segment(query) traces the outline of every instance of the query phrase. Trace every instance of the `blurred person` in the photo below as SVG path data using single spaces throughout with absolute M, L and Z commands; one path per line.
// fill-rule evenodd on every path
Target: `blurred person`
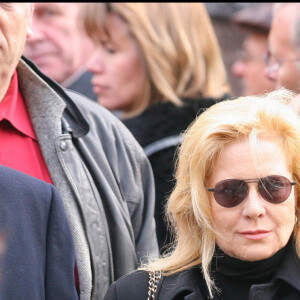
M 0 299 L 8 299 L 55 300 L 59 299 L 70 300 L 78 299 L 74 277 L 75 255 L 74 245 L 71 230 L 65 212 L 62 200 L 54 186 L 43 181 L 10 168 L 0 166 L 0 219 L 1 241 L 2 245 L 0 262 Z
M 64 87 L 78 92 L 96 101 L 97 97 L 93 92 L 91 81 L 92 74 L 86 70 L 86 64 L 94 51 L 94 47 L 92 42 L 86 35 L 79 21 L 79 12 L 84 3 L 34 3 L 34 11 L 31 29 L 34 33 L 26 42 L 23 54 L 35 63 L 41 70 L 45 74 L 56 81 Z
M 155 231 L 154 208 L 154 181 L 150 164 L 142 149 L 127 128 L 106 109 L 76 92 L 65 89 L 48 77 L 33 63 L 22 55 L 26 39 L 33 35 L 30 27 L 33 10 L 33 3 L 0 3 L 0 30 L 2 34 L 0 57 L 1 66 L 0 103 L 0 164 L 20 171 L 55 185 L 61 196 L 74 239 L 76 259 L 75 278 L 80 299 L 102 299 L 112 281 L 137 268 L 146 257 L 159 255 Z
M 296 93 L 300 93 L 300 37 L 299 33 L 300 19 L 300 3 L 275 3 L 273 11 L 273 19 L 269 36 L 269 49 L 266 55 L 266 62 L 267 66 L 265 70 L 266 76 L 275 83 L 276 87 L 283 87 L 295 91 Z
M 283 299 L 296 300 L 300 299 L 300 205 L 299 201 L 300 193 L 300 117 L 287 105 L 293 98 L 295 94 L 283 89 L 259 96 L 249 96 L 229 101 L 223 101 L 209 108 L 197 118 L 187 131 L 179 152 L 176 176 L 176 186 L 168 201 L 168 214 L 177 233 L 174 248 L 170 254 L 151 263 L 113 283 L 104 299 L 108 300 L 147 299 L 168 300 L 202 300 L 211 299 L 234 300 Z
M 231 22 L 232 15 L 236 12 L 242 9 L 253 5 L 253 3 L 248 3 L 232 2 L 228 3 L 212 2 L 205 2 L 205 5 L 211 18 L 213 27 L 215 31 L 220 47 L 222 54 L 223 59 L 227 73 L 228 81 L 231 88 L 231 96 L 234 97 L 240 96 L 242 93 L 242 82 L 235 77 L 231 71 L 233 65 L 236 59 L 237 54 L 242 50 L 242 44 L 245 35 L 235 23 Z
M 261 4 L 256 4 L 236 12 L 232 17 L 232 21 L 242 29 L 246 35 L 242 46 L 242 50 L 237 56 L 232 68 L 232 72 L 235 77 L 241 79 L 242 83 L 242 95 L 246 96 L 249 95 L 254 95 L 271 91 L 275 89 L 275 84 L 267 78 L 264 73 L 265 65 L 264 56 L 268 49 L 268 34 L 271 26 L 272 16 L 272 9 L 273 3 L 265 3 Z
M 225 70 L 220 51 L 215 34 L 205 7 L 203 3 L 95 3 L 87 5 L 83 11 L 86 30 L 90 37 L 98 44 L 97 51 L 87 68 L 94 74 L 92 81 L 95 91 L 101 104 L 112 111 L 116 109 L 122 112 L 122 121 L 130 130 L 144 149 L 150 161 L 154 173 L 156 193 L 156 207 L 155 211 L 156 227 L 159 246 L 162 252 L 171 239 L 164 217 L 164 207 L 166 198 L 174 186 L 174 155 L 177 147 L 181 142 L 182 138 L 181 134 L 201 111 L 222 99 L 229 91 Z

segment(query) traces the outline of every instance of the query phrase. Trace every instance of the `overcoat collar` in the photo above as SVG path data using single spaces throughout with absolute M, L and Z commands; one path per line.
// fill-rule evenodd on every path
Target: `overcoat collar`
M 163 300 L 180 299 L 176 297 L 186 300 L 205 300 L 201 294 L 201 287 L 204 283 L 203 277 L 201 271 L 199 267 L 194 267 L 187 270 L 164 278 L 158 287 L 157 294 L 159 300 Z
M 49 110 L 53 110 L 54 101 L 59 109 L 64 105 L 63 112 L 63 122 L 62 126 L 64 131 L 68 131 L 74 138 L 78 138 L 83 136 L 87 134 L 89 130 L 89 125 L 83 116 L 81 112 L 77 106 L 71 98 L 67 95 L 67 90 L 62 87 L 53 80 L 40 71 L 38 67 L 32 62 L 26 58 L 27 57 L 22 56 L 17 68 L 18 73 L 22 72 L 23 76 L 20 77 L 20 88 L 22 91 L 22 95 L 29 95 L 28 99 L 35 95 L 30 92 L 31 86 L 31 82 L 37 82 L 34 86 L 35 90 L 38 85 L 40 90 L 34 93 L 38 95 L 43 94 L 43 90 L 47 90 L 47 94 L 46 92 L 45 95 L 50 95 L 51 99 L 49 101 L 50 106 Z M 36 106 L 40 99 L 29 99 L 36 104 L 33 104 Z M 72 97 L 76 97 L 76 93 L 72 93 Z M 24 82 L 22 82 L 22 78 L 26 78 Z
M 281 264 L 272 281 L 276 282 L 277 280 L 281 280 L 285 282 L 291 286 L 295 289 L 300 292 L 300 261 L 298 257 L 294 248 L 294 245 L 291 246 L 293 247 L 289 247 L 287 252 Z

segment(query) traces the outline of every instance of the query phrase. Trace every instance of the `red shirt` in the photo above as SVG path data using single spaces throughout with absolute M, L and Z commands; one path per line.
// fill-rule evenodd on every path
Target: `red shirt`
M 10 85 L 4 98 L 0 103 L 0 164 L 20 171 L 27 174 L 53 184 L 47 167 L 43 157 L 39 146 L 26 108 L 24 100 L 18 88 L 18 78 L 16 70 L 10 83 Z M 78 273 L 75 265 L 75 283 L 78 291 L 79 284 Z
M 19 91 L 18 86 L 18 77 L 16 71 L 15 72 L 10 85 L 4 98 L 0 103 L 0 164 L 20 171 L 50 183 L 52 183 L 49 173 L 36 138 L 22 95 Z

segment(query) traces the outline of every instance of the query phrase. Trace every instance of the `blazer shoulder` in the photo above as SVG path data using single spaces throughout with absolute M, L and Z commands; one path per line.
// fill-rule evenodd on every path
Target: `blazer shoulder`
M 145 271 L 139 270 L 128 274 L 120 278 L 115 282 L 111 285 L 104 299 L 105 300 L 124 300 L 133 299 L 137 300 L 142 299 L 147 299 L 148 291 L 148 287 L 149 273 Z
M 21 190 L 25 191 L 30 190 L 35 188 L 36 192 L 40 189 L 44 192 L 46 187 L 50 192 L 50 190 L 51 184 L 39 179 L 19 171 L 5 166 L 0 166 L 0 181 L 2 186 L 6 186 L 7 185 L 10 187 L 15 187 L 11 190 L 15 192 L 17 191 L 15 190 Z

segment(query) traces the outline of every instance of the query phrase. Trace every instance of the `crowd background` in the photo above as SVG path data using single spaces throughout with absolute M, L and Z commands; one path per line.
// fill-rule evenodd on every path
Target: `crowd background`
M 300 112 L 299 97 L 295 97 L 300 90 L 299 45 L 300 3 L 100 3 L 35 3 L 13 3 L 0 3 L 0 29 L 3 34 L 1 41 L 0 128 L 0 172 L 3 195 L 0 199 L 9 215 L 9 234 L 4 235 L 4 245 L 9 253 L 3 253 L 2 275 L 0 282 L 0 296 L 5 299 L 36 298 L 30 294 L 45 294 L 46 299 L 102 299 L 111 284 L 160 254 L 171 255 L 178 245 L 178 233 L 169 215 L 170 226 L 174 234 L 170 240 L 167 232 L 166 207 L 176 189 L 186 195 L 191 185 L 185 190 L 177 186 L 176 167 L 181 142 L 185 140 L 186 130 L 192 122 L 216 107 L 222 111 L 216 118 L 227 127 L 227 119 L 222 117 L 223 104 L 230 110 L 235 97 L 246 96 L 245 109 L 251 109 L 251 95 L 258 95 L 256 99 L 283 98 Z M 264 209 L 270 206 L 270 211 L 290 206 L 292 214 L 299 192 L 298 169 L 290 174 L 291 168 L 282 160 L 283 169 L 262 176 L 251 171 L 253 179 L 249 180 L 246 173 L 234 172 L 240 168 L 238 155 L 234 151 L 231 178 L 237 178 L 244 188 L 238 191 L 239 203 L 231 205 L 232 197 L 217 196 L 223 186 L 229 184 L 224 175 L 212 182 L 204 193 L 216 211 L 229 216 L 231 208 L 235 208 L 237 218 L 245 207 L 252 208 L 252 214 L 245 218 L 249 221 L 255 213 L 247 198 L 248 186 L 258 183 L 260 197 L 256 197 L 264 212 L 259 214 L 262 220 L 276 220 Z M 155 160 L 148 148 L 168 138 L 167 129 L 176 130 L 176 141 L 168 155 Z M 257 279 L 268 283 L 278 265 L 278 255 L 275 261 L 271 259 L 271 271 L 258 261 L 258 266 L 268 273 L 266 277 L 251 280 L 235 295 L 247 295 Z M 216 254 L 211 248 L 208 256 L 196 247 L 196 259 L 203 271 L 210 295 L 210 278 L 206 275 L 211 257 Z M 269 185 L 268 190 L 278 198 L 272 200 L 262 192 L 260 180 L 272 180 L 283 194 Z M 231 299 L 232 287 L 222 275 L 216 281 L 228 295 L 224 299 Z M 287 218 L 291 228 L 295 225 L 296 246 L 298 250 L 298 207 L 295 218 Z M 39 187 L 44 198 L 29 205 L 28 199 L 40 198 L 39 189 L 31 195 L 30 185 Z M 181 254 L 185 262 L 189 257 L 186 251 L 189 240 L 179 245 L 184 250 Z M 183 165 L 192 158 L 191 153 L 197 149 L 196 145 L 184 155 Z M 246 227 L 244 235 L 259 235 L 258 240 L 267 232 L 251 232 Z M 185 120 L 184 110 L 191 104 L 197 104 Z M 187 204 L 178 209 L 191 225 L 192 221 L 185 212 Z M 264 94 L 284 86 L 292 91 L 274 93 Z M 200 223 L 191 229 L 202 231 L 209 222 Z M 200 196 L 193 209 L 205 206 Z M 240 115 L 236 110 L 227 114 L 233 120 Z M 219 239 L 217 246 L 229 256 L 235 252 L 227 253 Z M 293 264 L 295 278 L 300 278 L 297 264 Z M 42 259 L 33 255 L 27 260 L 26 255 L 38 251 Z M 31 280 L 35 286 L 29 293 L 27 280 Z M 263 101 L 257 100 L 263 111 L 268 108 Z M 298 300 L 300 291 L 296 288 L 291 292 Z M 186 180 L 194 165 L 181 176 Z M 51 248 L 62 253 L 59 257 L 52 255 Z M 225 225 L 234 224 L 235 220 L 228 217 Z M 157 279 L 155 273 L 146 273 L 145 284 L 149 275 Z M 276 145 L 281 158 L 287 156 Z M 62 273 L 53 281 L 50 274 Z M 17 288 L 10 288 L 14 280 L 19 283 Z M 200 164 L 203 160 L 198 153 L 195 159 Z M 294 149 L 292 167 L 298 155 Z M 28 175 L 11 172 L 7 168 L 20 171 Z M 118 106 L 122 99 L 127 101 L 126 106 Z M 219 229 L 226 235 L 226 227 L 221 225 Z M 151 144 L 143 142 L 154 135 Z M 200 245 L 201 238 L 193 240 L 194 244 Z M 294 251 L 292 242 L 285 248 Z M 274 291 L 278 293 L 282 285 L 277 285 Z M 43 268 L 43 259 L 47 260 L 47 268 Z M 168 106 L 176 113 L 168 114 Z M 143 300 L 146 290 L 140 289 Z M 41 205 L 40 215 L 35 205 Z M 27 252 L 19 251 L 28 245 Z M 167 177 L 162 176 L 167 166 Z M 280 246 L 287 242 L 288 234 Z M 206 185 L 206 178 L 199 184 Z M 127 74 L 135 75 L 129 80 Z M 290 193 L 294 188 L 298 193 Z
M 253 5 L 253 3 L 238 3 L 234 2 L 230 3 L 212 3 L 210 2 L 205 4 L 212 21 L 214 29 L 216 33 L 219 42 L 227 73 L 228 79 L 231 89 L 232 95 L 237 96 L 241 95 L 242 91 L 242 85 L 241 80 L 238 79 L 232 74 L 231 69 L 238 54 L 242 47 L 242 42 L 245 37 L 245 33 L 241 32 L 238 27 L 232 20 L 233 15 L 237 12 Z

